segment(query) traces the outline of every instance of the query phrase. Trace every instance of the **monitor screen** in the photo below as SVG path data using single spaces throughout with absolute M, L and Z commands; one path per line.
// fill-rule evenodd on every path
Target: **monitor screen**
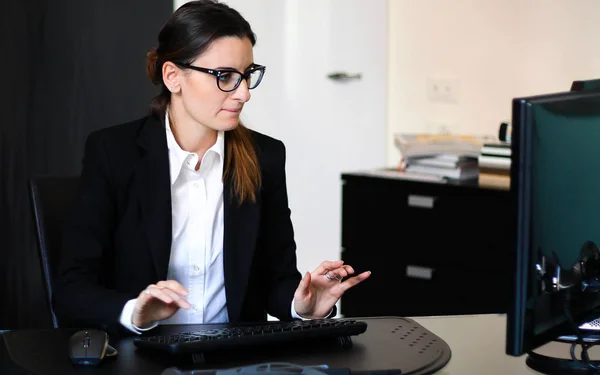
M 600 92 L 567 92 L 547 95 L 514 99 L 512 124 L 511 191 L 515 228 L 514 237 L 512 301 L 507 318 L 507 332 L 506 353 L 512 355 L 521 355 L 565 334 L 573 334 L 573 323 L 579 324 L 595 315 L 594 311 L 600 304 L 600 294 L 582 286 L 582 279 L 591 275 L 582 268 L 582 254 L 597 252 L 600 245 Z M 570 323 L 566 315 L 570 313 L 573 319 Z

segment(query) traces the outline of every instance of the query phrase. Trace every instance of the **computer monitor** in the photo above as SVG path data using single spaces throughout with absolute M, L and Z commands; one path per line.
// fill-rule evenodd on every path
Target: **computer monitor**
M 535 354 L 532 350 L 563 335 L 579 334 L 578 325 L 597 316 L 597 310 L 600 305 L 600 253 L 597 248 L 600 244 L 600 92 L 588 91 L 567 92 L 513 99 L 512 115 L 511 196 L 515 230 L 513 235 L 513 296 L 507 319 L 506 353 L 515 357 L 529 352 L 528 365 L 542 373 L 549 358 Z M 580 370 L 590 365 L 574 361 L 553 362 L 551 366 L 564 365 L 564 369 Z
M 572 82 L 571 91 L 600 91 L 600 79 L 593 79 L 589 80 L 577 80 Z

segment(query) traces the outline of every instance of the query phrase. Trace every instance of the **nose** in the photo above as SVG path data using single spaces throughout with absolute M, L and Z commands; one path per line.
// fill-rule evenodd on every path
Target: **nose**
M 251 96 L 248 86 L 248 84 L 246 80 L 242 80 L 236 90 L 233 91 L 233 93 L 232 98 L 239 101 L 243 103 L 247 102 L 250 100 Z

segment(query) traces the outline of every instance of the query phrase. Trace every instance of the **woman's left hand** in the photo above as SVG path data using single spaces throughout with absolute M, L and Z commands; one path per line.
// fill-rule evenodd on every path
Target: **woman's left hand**
M 354 274 L 354 269 L 349 265 L 343 265 L 343 261 L 326 261 L 322 263 L 312 273 L 306 272 L 295 292 L 294 299 L 294 308 L 297 314 L 304 318 L 322 318 L 328 315 L 335 304 L 346 291 L 356 285 L 365 280 L 370 276 L 371 272 L 367 271 L 342 281 L 347 276 Z

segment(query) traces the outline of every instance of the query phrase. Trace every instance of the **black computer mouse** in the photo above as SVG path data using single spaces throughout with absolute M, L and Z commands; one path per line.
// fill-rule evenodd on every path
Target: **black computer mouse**
M 116 350 L 108 345 L 109 339 L 108 334 L 100 330 L 91 329 L 87 330 L 81 330 L 74 333 L 69 340 L 69 356 L 73 364 L 80 365 L 99 365 L 103 359 L 108 356 L 112 356 L 116 354 Z

